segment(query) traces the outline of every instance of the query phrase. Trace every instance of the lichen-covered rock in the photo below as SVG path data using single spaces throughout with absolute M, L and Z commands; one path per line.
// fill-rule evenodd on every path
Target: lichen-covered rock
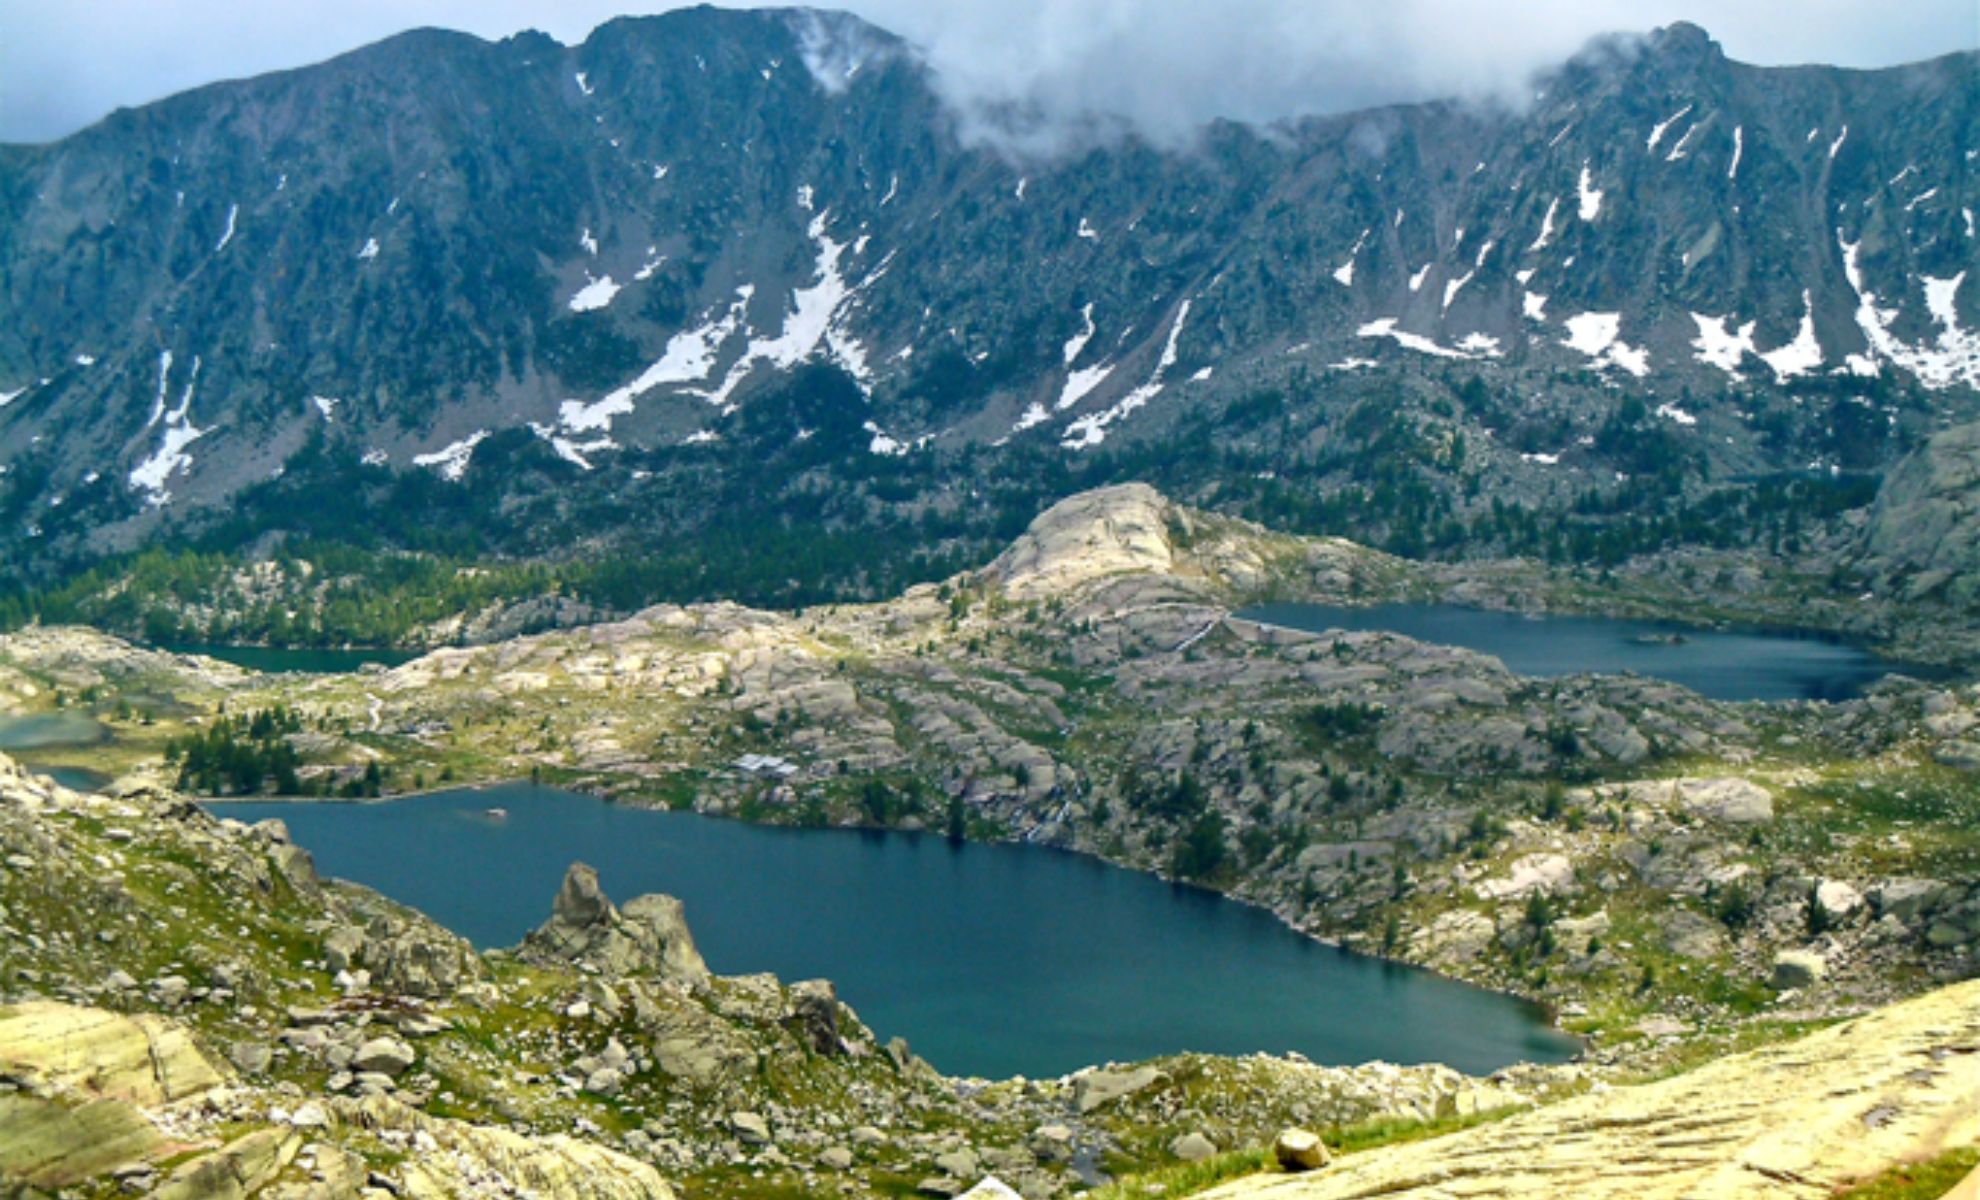
M 1274 1159 L 1283 1169 L 1292 1172 L 1305 1172 L 1325 1167 L 1330 1161 L 1330 1155 L 1321 1138 L 1313 1132 L 1298 1128 L 1291 1128 L 1283 1131 L 1275 1138 L 1272 1146 Z
M 0 1072 L 46 1092 L 72 1092 L 124 1100 L 144 1107 L 195 1096 L 227 1082 L 227 1070 L 202 1050 L 182 1028 L 154 1015 L 132 1016 L 50 1002 L 33 1002 L 0 1009 Z

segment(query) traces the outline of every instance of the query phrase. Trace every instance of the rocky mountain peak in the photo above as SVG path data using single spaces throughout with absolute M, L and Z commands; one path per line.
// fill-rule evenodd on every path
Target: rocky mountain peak
M 1057 503 L 1034 519 L 1027 531 L 984 570 L 983 575 L 1015 599 L 1031 599 L 1056 593 L 1088 580 L 1118 573 L 1169 570 L 1176 557 L 1168 526 L 1173 505 L 1154 488 L 1144 483 L 1129 483 L 1082 493 Z

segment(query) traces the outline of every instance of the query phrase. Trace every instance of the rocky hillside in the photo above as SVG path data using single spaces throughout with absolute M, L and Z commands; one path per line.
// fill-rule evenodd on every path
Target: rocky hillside
M 1973 974 L 1980 951 L 1979 690 L 1895 678 L 1847 704 L 1730 704 L 1634 676 L 1521 677 L 1491 657 L 1383 633 L 1301 633 L 1261 626 L 1232 614 L 1256 595 L 1337 602 L 1546 592 L 1546 582 L 1471 576 L 1457 580 L 1345 542 L 1284 537 L 1129 485 L 1077 496 L 1047 511 L 991 565 L 886 602 L 774 614 L 730 604 L 654 607 L 622 620 L 430 654 L 389 670 L 341 676 L 261 676 L 219 685 L 200 660 L 148 654 L 87 630 L 35 629 L 0 639 L 0 688 L 27 712 L 86 705 L 111 729 L 110 745 L 42 757 L 49 765 L 111 762 L 162 784 L 237 789 L 161 752 L 227 709 L 243 741 L 251 713 L 285 711 L 293 724 L 256 744 L 290 764 L 296 790 L 346 795 L 526 776 L 636 802 L 782 824 L 883 826 L 1057 845 L 1230 892 L 1315 935 L 1547 1000 L 1590 1040 L 1595 1061 L 1640 1062 L 1812 1014 L 1845 1013 Z
M 1972 54 L 1880 72 L 1735 64 L 1693 26 L 1591 47 L 1510 111 L 1431 103 L 1260 128 L 1216 126 L 1188 153 L 1117 141 L 1070 160 L 1021 163 L 960 143 L 911 48 L 840 13 L 695 10 L 608 23 L 577 47 L 526 34 L 498 43 L 421 30 L 310 68 L 213 86 L 126 112 L 52 145 L 0 147 L 0 511 L 16 561 L 40 563 L 141 537 L 160 520 L 242 503 L 231 537 L 339 526 L 419 543 L 410 509 L 451 513 L 462 528 L 499 514 L 509 549 L 570 549 L 538 532 L 554 517 L 609 539 L 635 522 L 675 532 L 784 503 L 858 527 L 885 511 L 947 510 L 1002 476 L 1047 481 L 1195 421 L 1263 462 L 1195 465 L 1218 477 L 1348 470 L 1328 456 L 1352 440 L 1365 461 L 1433 478 L 1468 510 L 1457 476 L 1476 475 L 1503 495 L 1572 497 L 1596 483 L 1689 462 L 1713 479 L 1793 468 L 1875 469 L 1921 431 L 1969 409 L 1980 370 L 1974 252 L 1976 105 Z
M 1455 1181 L 1481 1195 L 1832 1195 L 1835 1188 L 1980 1142 L 1975 983 L 1935 992 L 1796 1041 L 1733 1057 L 1649 1086 L 1612 1087 L 1598 1068 L 1517 1069 L 1474 1081 L 1440 1067 L 1326 1069 L 1293 1059 L 1184 1057 L 1039 1081 L 946 1081 L 896 1043 L 881 1048 L 826 983 L 708 976 L 674 901 L 649 896 L 615 907 L 585 868 L 572 867 L 544 925 L 513 953 L 478 954 L 420 917 L 351 886 L 318 879 L 279 823 L 218 822 L 174 796 L 130 784 L 81 795 L 0 761 L 0 933 L 10 950 L 0 982 L 0 1191 L 11 1197 L 146 1195 L 163 1200 L 509 1196 L 668 1200 L 673 1196 L 902 1195 L 1045 1198 L 1085 1188 L 1098 1161 L 1115 1170 L 1203 1166 L 1226 1176 L 1288 1122 L 1318 1127 L 1343 1155 L 1319 1174 L 1250 1177 L 1218 1195 L 1440 1194 Z M 1160 1172 L 1115 1194 L 1183 1194 Z
M 1516 1071 L 1486 1082 L 1440 1067 L 1326 1069 L 1293 1059 L 1184 1057 L 1042 1081 L 955 1081 L 939 1076 L 898 1041 L 881 1045 L 822 979 L 787 985 L 768 976 L 712 978 L 696 954 L 677 902 L 655 895 L 614 906 L 586 867 L 573 866 L 542 927 L 512 952 L 481 954 L 421 917 L 354 886 L 319 879 L 280 824 L 218 821 L 174 795 L 127 783 L 100 794 L 74 793 L 0 759 L 0 1098 L 0 1195 L 300 1198 L 509 1196 L 639 1198 L 814 1195 L 822 1191 L 950 1196 L 993 1175 L 1037 1199 L 1085 1187 L 1102 1160 L 1114 1171 L 1175 1161 L 1170 1145 L 1184 1135 L 1248 1145 L 1295 1118 L 1330 1128 L 1421 1126 L 1442 1116 L 1504 1111 L 1586 1086 L 1580 1068 Z

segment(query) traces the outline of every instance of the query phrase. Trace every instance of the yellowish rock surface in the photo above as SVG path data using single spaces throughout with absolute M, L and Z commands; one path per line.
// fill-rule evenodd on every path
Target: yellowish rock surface
M 1761 1200 L 1823 1197 L 1900 1164 L 1980 1142 L 1980 980 L 1922 996 L 1791 1042 L 1731 1057 L 1669 1080 L 1596 1093 L 1443 1138 L 1358 1153 L 1311 1174 L 1251 1176 L 1205 1194 L 1218 1199 L 1343 1200 L 1358 1197 L 1468 1198 L 1503 1197 L 1638 1200 Z

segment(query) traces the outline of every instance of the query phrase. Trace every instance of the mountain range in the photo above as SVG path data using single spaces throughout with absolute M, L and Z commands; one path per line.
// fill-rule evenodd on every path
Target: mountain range
M 699 9 L 606 23 L 579 46 L 528 33 L 499 42 L 422 29 L 305 69 L 213 85 L 128 111 L 51 144 L 0 146 L 0 505 L 10 566 L 30 577 L 171 531 L 242 547 L 266 536 L 369 529 L 391 544 L 417 544 L 422 524 L 501 514 L 494 549 L 533 553 L 691 535 L 717 521 L 820 521 L 848 531 L 993 513 L 1014 479 L 1049 490 L 1133 471 L 1205 502 L 1279 483 L 1309 497 L 1354 483 L 1418 488 L 1435 497 L 1391 522 L 1475 515 L 1492 498 L 1547 510 L 1654 475 L 1687 496 L 1758 475 L 1879 471 L 1932 430 L 1972 415 L 1980 374 L 1978 53 L 1878 71 L 1743 66 L 1690 25 L 1594 43 L 1513 106 L 1431 102 L 1259 127 L 1213 124 L 1188 149 L 1156 149 L 1123 132 L 1079 154 L 1026 162 L 965 139 L 912 45 L 840 12 Z

